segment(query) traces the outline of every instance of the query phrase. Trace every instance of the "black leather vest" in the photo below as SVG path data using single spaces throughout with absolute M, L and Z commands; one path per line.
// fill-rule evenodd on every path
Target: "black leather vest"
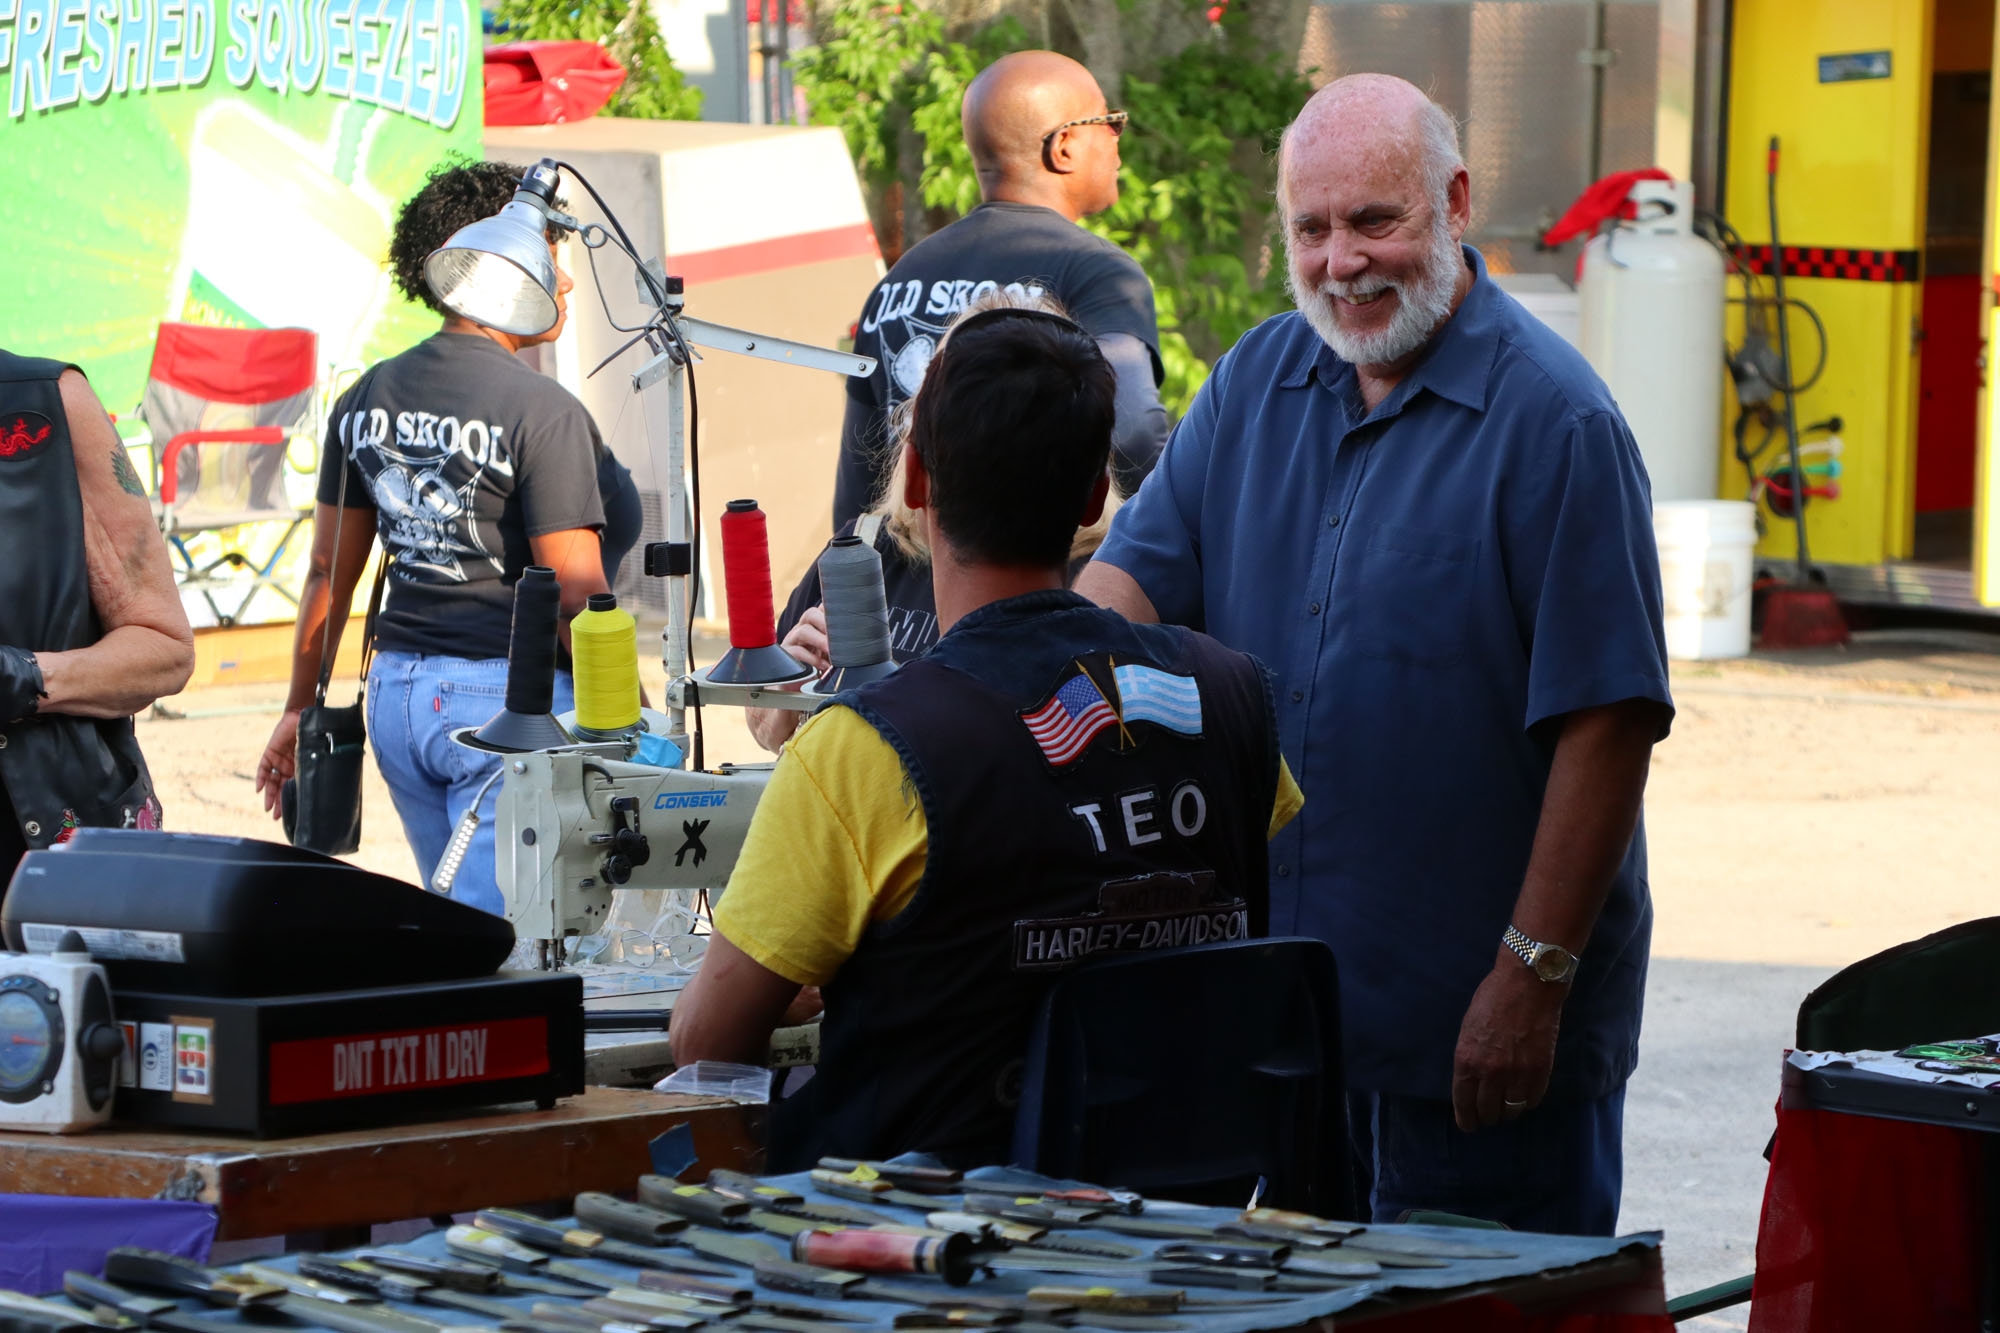
M 103 633 L 91 599 L 85 553 L 83 513 L 69 429 L 57 383 L 67 364 L 0 352 L 0 533 L 5 533 L 5 558 L 0 560 L 0 642 L 42 653 L 75 649 L 95 643 Z M 15 723 L 0 722 L 0 773 L 22 837 L 31 849 L 61 841 L 75 827 L 158 827 L 159 809 L 130 718 L 106 720 L 42 713 Z
M 1133 625 L 1068 593 L 1041 593 L 988 605 L 959 622 L 928 656 L 842 698 L 898 751 L 923 808 L 929 834 L 926 873 L 908 907 L 871 929 L 825 991 L 821 1062 L 813 1079 L 778 1110 L 770 1162 L 775 1170 L 803 1169 L 822 1154 L 875 1158 L 924 1149 L 958 1165 L 1006 1161 L 1025 1045 L 1041 998 L 1063 969 L 1102 953 L 1201 943 L 1266 933 L 1267 835 L 1279 768 L 1273 709 L 1264 672 L 1253 660 L 1183 628 Z

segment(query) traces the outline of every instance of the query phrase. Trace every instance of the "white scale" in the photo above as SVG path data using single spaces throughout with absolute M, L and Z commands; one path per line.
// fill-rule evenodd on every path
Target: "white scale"
M 80 938 L 69 932 L 52 954 L 0 954 L 0 1129 L 63 1133 L 92 1127 L 110 1118 L 120 1060 L 126 1056 L 125 1036 L 115 1022 L 104 968 L 92 962 Z

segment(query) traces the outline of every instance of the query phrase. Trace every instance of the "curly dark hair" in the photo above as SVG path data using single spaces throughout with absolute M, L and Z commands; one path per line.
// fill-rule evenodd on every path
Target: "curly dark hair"
M 461 227 L 496 214 L 510 201 L 526 169 L 510 162 L 447 160 L 432 170 L 423 186 L 401 207 L 387 254 L 397 287 L 408 297 L 443 315 L 449 314 L 424 282 L 423 261 Z M 548 238 L 553 242 L 559 234 L 551 228 Z M 564 202 L 558 198 L 556 207 L 567 210 Z

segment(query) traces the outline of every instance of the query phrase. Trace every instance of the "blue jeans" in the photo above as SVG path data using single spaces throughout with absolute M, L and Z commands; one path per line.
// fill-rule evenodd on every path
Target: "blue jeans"
M 384 651 L 373 657 L 367 689 L 367 723 L 370 741 L 426 887 L 459 821 L 489 778 L 501 768 L 503 757 L 455 744 L 449 736 L 460 727 L 480 727 L 504 706 L 507 665 L 505 659 L 478 659 Z M 452 885 L 451 898 L 499 916 L 504 910 L 495 876 L 494 823 L 500 784 L 496 780 L 479 801 L 481 822 Z M 560 713 L 574 707 L 571 675 L 559 672 L 556 677 L 554 711 Z
M 1546 1103 L 1514 1121 L 1467 1134 L 1457 1129 L 1449 1101 L 1351 1091 L 1348 1095 L 1350 1138 L 1369 1218 L 1391 1224 L 1409 1209 L 1438 1210 L 1499 1222 L 1517 1230 L 1576 1235 L 1613 1235 L 1622 1191 L 1622 1120 L 1625 1086 L 1598 1100 Z

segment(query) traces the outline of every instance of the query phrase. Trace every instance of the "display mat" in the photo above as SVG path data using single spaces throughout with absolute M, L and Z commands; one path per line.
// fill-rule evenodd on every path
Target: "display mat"
M 1658 1249 L 1660 1233 L 1641 1233 L 1618 1238 L 1576 1237 L 1432 1226 L 1369 1226 L 1361 1236 L 1394 1236 L 1511 1252 L 1508 1258 L 1449 1258 L 1442 1267 L 1385 1269 L 1381 1277 L 1354 1281 L 1336 1290 L 1306 1294 L 1248 1293 L 1215 1288 L 1185 1288 L 1191 1300 L 1264 1300 L 1253 1308 L 1207 1309 L 1192 1304 L 1171 1317 L 1173 1324 L 1202 1333 L 1246 1333 L 1250 1330 L 1287 1328 L 1398 1292 L 1434 1293 L 1553 1274 L 1627 1252 Z M 1149 1281 L 1142 1268 L 1132 1276 L 1064 1273 L 983 1273 L 966 1287 L 948 1288 L 936 1277 L 897 1274 L 875 1280 L 921 1289 L 945 1305 L 953 1292 L 993 1296 L 1024 1295 L 1030 1287 L 1054 1285 L 1158 1288 L 1175 1284 Z M 892 1327 L 895 1318 L 918 1309 L 915 1305 L 861 1300 L 818 1300 L 788 1292 L 764 1292 L 759 1293 L 794 1303 L 820 1306 L 853 1322 L 827 1322 L 826 1333 Z M 985 1168 L 965 1173 L 967 1182 L 991 1184 L 994 1192 L 1075 1186 L 1009 1168 Z M 1231 1210 L 1149 1201 L 1145 1216 L 1212 1226 L 1234 1220 Z M 396 1306 L 424 1319 L 460 1327 L 488 1322 L 478 1316 L 434 1307 Z M 854 1204 L 814 1189 L 807 1174 L 773 1177 L 770 1182 L 819 1203 Z M 433 1231 L 394 1248 L 439 1259 L 449 1255 L 443 1231 Z M 636 1270 L 613 1261 L 575 1260 L 624 1285 L 636 1285 Z M 1092 1230 L 1085 1234 L 1138 1247 L 1149 1254 L 1168 1242 Z M 767 1244 L 773 1259 L 791 1258 L 784 1240 L 753 1231 L 732 1232 Z M 870 1202 L 867 1207 L 921 1225 L 921 1209 Z M 527 1316 L 531 1304 L 552 1297 L 524 1295 L 505 1297 Z M 936 1209 L 954 1208 L 958 1195 L 939 1195 Z M 1078 1328 L 1093 1327 L 1087 1310 L 1070 1321 Z M 294 1257 L 266 1261 L 275 1267 L 292 1268 Z M 239 1316 L 205 1308 L 203 1313 L 228 1320 Z M 1337 1258 L 1338 1248 L 1320 1252 Z M 742 1285 L 752 1285 L 747 1268 Z

